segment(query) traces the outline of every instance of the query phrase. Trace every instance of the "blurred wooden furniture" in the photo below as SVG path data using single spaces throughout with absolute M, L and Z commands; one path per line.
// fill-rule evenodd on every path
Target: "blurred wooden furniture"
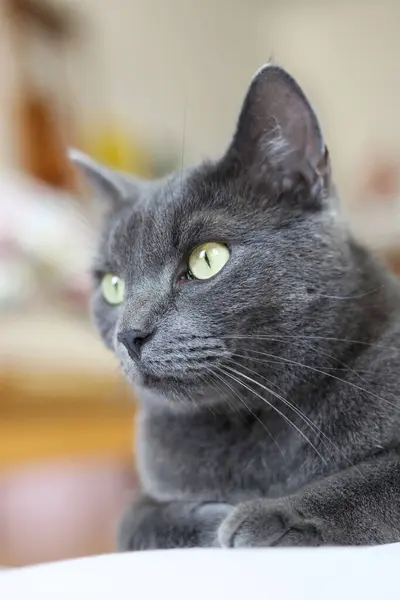
M 47 314 L 5 315 L 0 319 L 1 338 L 0 346 L 0 468 L 26 462 L 65 456 L 98 455 L 117 455 L 129 461 L 132 451 L 134 406 L 129 389 L 123 381 L 111 354 L 105 350 L 89 324 L 63 316 Z
M 40 181 L 56 188 L 71 191 L 76 191 L 75 176 L 65 152 L 65 136 L 71 137 L 72 116 L 67 87 L 64 60 L 65 49 L 77 36 L 78 26 L 75 15 L 64 7 L 55 5 L 44 0 L 5 0 L 5 5 L 13 54 L 16 60 L 16 85 L 14 105 L 15 135 L 18 144 L 19 164 L 25 172 Z
M 29 564 L 110 551 L 114 550 L 114 530 L 116 521 L 135 484 L 133 461 L 134 404 L 129 390 L 119 374 L 111 353 L 106 352 L 89 323 L 47 311 L 41 314 L 11 315 L 2 314 L 0 321 L 0 564 L 13 565 Z

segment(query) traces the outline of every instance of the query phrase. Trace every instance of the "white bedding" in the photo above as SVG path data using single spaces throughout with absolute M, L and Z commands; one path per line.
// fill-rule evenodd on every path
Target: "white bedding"
M 254 599 L 271 600 L 293 599 L 300 600 L 376 600 L 380 598 L 399 597 L 398 571 L 400 563 L 400 544 L 369 548 L 281 549 L 239 550 L 180 550 L 108 555 L 0 572 L 0 599 L 5 600 L 152 600 L 250 600 Z

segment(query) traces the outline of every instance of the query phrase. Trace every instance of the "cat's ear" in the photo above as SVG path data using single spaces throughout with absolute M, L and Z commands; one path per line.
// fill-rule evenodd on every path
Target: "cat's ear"
M 93 190 L 95 194 L 103 198 L 112 204 L 117 204 L 126 201 L 129 193 L 127 183 L 122 175 L 104 166 L 82 152 L 78 150 L 70 148 L 68 154 L 70 160 L 83 174 Z
M 242 108 L 235 135 L 227 155 L 228 160 L 232 159 L 253 178 L 259 181 L 267 178 L 272 179 L 284 189 L 294 186 L 300 181 L 309 184 L 309 193 L 315 197 L 326 191 L 330 184 L 330 161 L 317 118 L 305 95 L 294 79 L 280 67 L 273 65 L 266 65 L 257 72 L 252 81 Z

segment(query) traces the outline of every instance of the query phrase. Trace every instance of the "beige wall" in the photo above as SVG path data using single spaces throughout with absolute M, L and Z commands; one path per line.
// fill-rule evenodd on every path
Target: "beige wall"
M 400 0 L 268 0 L 117 0 L 75 0 L 93 23 L 88 61 L 82 63 L 80 93 L 82 105 L 88 114 L 110 108 L 154 139 L 168 135 L 180 145 L 186 112 L 185 157 L 188 162 L 222 150 L 231 135 L 241 101 L 253 72 L 271 56 L 290 70 L 306 89 L 321 119 L 333 159 L 337 177 L 346 202 L 354 196 L 359 172 L 376 150 L 400 153 L 400 131 L 397 115 L 400 105 Z M 97 55 L 96 68 L 90 68 L 90 55 Z
M 80 64 L 78 75 L 79 94 L 83 109 L 88 116 L 111 109 L 155 139 L 169 135 L 181 145 L 186 112 L 186 160 L 196 160 L 206 154 L 215 153 L 225 146 L 232 132 L 239 104 L 252 71 L 257 68 L 255 29 L 255 0 L 140 0 L 76 0 L 77 6 L 89 18 L 92 28 L 85 60 L 80 63 L 79 57 L 75 64 Z
M 172 140 L 180 147 L 185 123 L 185 161 L 189 162 L 220 151 L 225 147 L 232 133 L 238 109 L 251 73 L 257 68 L 255 30 L 255 11 L 251 10 L 252 5 L 257 6 L 258 0 L 250 0 L 246 4 L 241 0 L 52 0 L 56 4 L 64 4 L 76 8 L 86 22 L 85 41 L 77 45 L 64 64 L 65 72 L 60 72 L 60 81 L 64 77 L 83 121 L 91 123 L 115 116 L 131 127 L 155 141 Z M 9 76 L 1 69 L 0 81 L 2 90 L 9 87 Z M 9 49 L 5 52 L 0 47 L 0 60 L 8 62 Z M 0 153 L 0 163 L 4 165 L 7 151 Z M 4 109 L 4 101 L 0 96 L 0 108 Z
M 400 134 L 397 115 L 400 104 L 400 0 L 336 0 L 332 2 L 317 0 L 61 0 L 77 7 L 89 24 L 88 39 L 70 58 L 67 76 L 80 112 L 89 122 L 114 114 L 120 116 L 125 123 L 154 140 L 169 138 L 181 145 L 186 111 L 185 161 L 190 162 L 207 155 L 215 155 L 225 147 L 232 132 L 242 98 L 252 74 L 271 55 L 295 74 L 311 97 L 323 124 L 340 183 L 346 199 L 352 198 L 358 171 L 374 148 L 400 151 Z M 0 162 L 7 158 L 1 139 Z M 0 111 L 0 125 L 3 132 L 4 111 Z M 0 64 L 1 84 L 5 78 Z
M 315 0 L 283 1 L 271 3 L 263 9 L 263 17 L 258 21 L 259 56 L 273 54 L 275 59 L 292 71 L 299 79 L 309 93 L 322 122 L 346 202 L 352 199 L 360 168 L 377 151 L 396 153 L 400 162 L 400 126 L 399 122 L 400 94 L 400 0 L 338 0 L 327 2 Z
M 13 162 L 13 132 L 10 123 L 10 114 L 12 103 L 12 97 L 15 86 L 15 67 L 11 50 L 9 35 L 5 19 L 4 8 L 0 5 L 0 168 L 12 166 Z

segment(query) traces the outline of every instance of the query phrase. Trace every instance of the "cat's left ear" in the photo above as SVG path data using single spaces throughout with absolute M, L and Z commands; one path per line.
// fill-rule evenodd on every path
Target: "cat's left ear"
M 267 179 L 284 190 L 294 187 L 300 183 L 307 185 L 307 194 L 315 200 L 328 193 L 331 183 L 331 174 L 329 157 L 316 115 L 302 90 L 293 78 L 280 67 L 273 65 L 266 65 L 257 72 L 251 83 L 242 108 L 234 138 L 226 156 L 227 161 L 234 161 L 255 184 Z
M 79 150 L 70 148 L 68 151 L 69 160 L 82 172 L 95 194 L 103 198 L 111 204 L 117 204 L 129 200 L 129 196 L 132 191 L 132 183 L 129 185 L 126 177 L 99 163 Z

